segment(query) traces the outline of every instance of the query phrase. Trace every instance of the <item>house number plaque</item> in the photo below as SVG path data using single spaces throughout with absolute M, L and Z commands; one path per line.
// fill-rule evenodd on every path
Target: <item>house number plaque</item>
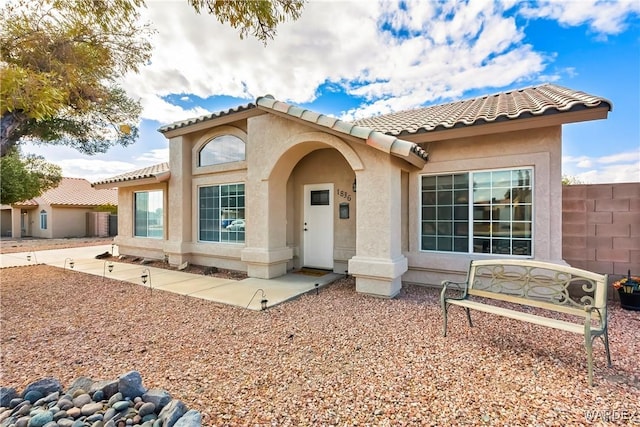
M 337 196 L 347 200 L 347 201 L 351 201 L 351 194 L 344 190 L 338 189 L 336 189 Z

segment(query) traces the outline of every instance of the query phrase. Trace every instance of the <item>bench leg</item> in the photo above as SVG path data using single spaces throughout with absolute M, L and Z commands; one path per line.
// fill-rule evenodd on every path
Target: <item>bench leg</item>
M 470 327 L 474 327 L 473 326 L 470 313 L 470 309 L 467 307 L 465 307 L 466 314 L 468 322 Z
M 592 340 L 590 336 L 589 335 L 585 335 L 585 347 L 587 355 L 588 373 L 588 382 L 589 386 L 593 386 L 593 368 L 592 345 Z
M 608 365 L 608 367 L 611 367 L 612 365 L 610 353 L 608 336 L 608 332 L 606 328 L 605 329 L 602 338 L 604 342 L 607 359 Z
M 443 322 L 443 337 L 446 337 L 447 331 L 447 312 L 449 307 L 443 300 L 442 304 Z

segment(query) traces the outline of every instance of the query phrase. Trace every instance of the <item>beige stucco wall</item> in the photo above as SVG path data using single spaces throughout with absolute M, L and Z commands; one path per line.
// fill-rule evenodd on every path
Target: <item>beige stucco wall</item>
M 49 213 L 49 226 L 52 238 L 83 237 L 87 235 L 87 220 L 86 216 L 87 212 L 91 212 L 92 208 L 64 207 L 60 207 L 54 206 Z
M 0 212 L 0 236 L 12 236 L 12 212 L 10 208 L 8 209 L 2 209 Z
M 551 127 L 432 143 L 428 146 L 430 155 L 429 161 L 421 172 L 411 174 L 409 184 L 410 197 L 408 223 L 410 240 L 409 250 L 406 254 L 409 261 L 409 270 L 403 277 L 403 281 L 439 285 L 443 279 L 463 279 L 471 259 L 478 259 L 497 256 L 481 254 L 457 254 L 420 252 L 420 196 L 420 177 L 424 174 L 433 174 L 529 166 L 534 168 L 534 258 L 562 263 L 562 197 L 561 174 L 561 126 Z
M 52 217 L 52 208 L 49 206 L 40 206 L 36 209 L 30 210 L 27 211 L 27 219 L 28 223 L 27 230 L 27 235 L 32 237 L 43 238 L 53 238 Z M 40 229 L 40 215 L 43 210 L 47 212 L 47 229 Z

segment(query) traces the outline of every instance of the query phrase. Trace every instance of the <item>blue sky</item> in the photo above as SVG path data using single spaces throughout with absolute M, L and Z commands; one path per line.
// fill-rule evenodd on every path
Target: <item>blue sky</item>
M 143 108 L 139 139 L 133 146 L 112 148 L 108 153 L 86 157 L 67 147 L 25 145 L 24 151 L 44 155 L 49 161 L 61 165 L 65 176 L 82 177 L 93 181 L 168 160 L 168 143 L 157 130 L 161 125 L 253 102 L 259 96 L 270 94 L 284 101 L 347 120 L 468 98 L 550 82 L 610 99 L 614 107 L 608 119 L 563 126 L 563 173 L 586 183 L 600 183 L 640 181 L 640 0 L 614 1 L 588 0 L 560 1 L 460 1 L 432 2 L 424 0 L 404 1 L 309 1 L 300 20 L 280 25 L 276 38 L 266 46 L 254 39 L 239 40 L 238 33 L 207 15 L 197 15 L 184 0 L 149 0 L 143 17 L 156 27 L 153 58 L 138 74 L 126 76 L 122 83 L 131 96 L 141 101 Z

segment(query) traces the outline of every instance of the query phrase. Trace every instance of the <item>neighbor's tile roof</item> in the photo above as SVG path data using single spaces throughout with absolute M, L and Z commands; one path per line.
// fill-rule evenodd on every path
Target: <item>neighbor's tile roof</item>
M 612 104 L 609 100 L 582 92 L 551 84 L 545 84 L 540 86 L 527 88 L 445 104 L 382 115 L 376 117 L 360 119 L 353 123 L 372 128 L 389 135 L 399 136 L 489 123 L 591 108 L 606 108 L 611 111 Z
M 90 182 L 85 179 L 77 178 L 63 178 L 57 187 L 44 192 L 41 196 L 26 201 L 15 203 L 14 206 L 34 206 L 45 205 L 68 206 L 95 206 L 107 204 L 116 205 L 118 201 L 116 189 L 97 189 L 93 188 Z
M 154 178 L 162 174 L 168 173 L 170 170 L 168 162 L 158 164 L 112 177 L 93 183 L 94 186 L 99 185 L 124 182 L 147 178 Z

